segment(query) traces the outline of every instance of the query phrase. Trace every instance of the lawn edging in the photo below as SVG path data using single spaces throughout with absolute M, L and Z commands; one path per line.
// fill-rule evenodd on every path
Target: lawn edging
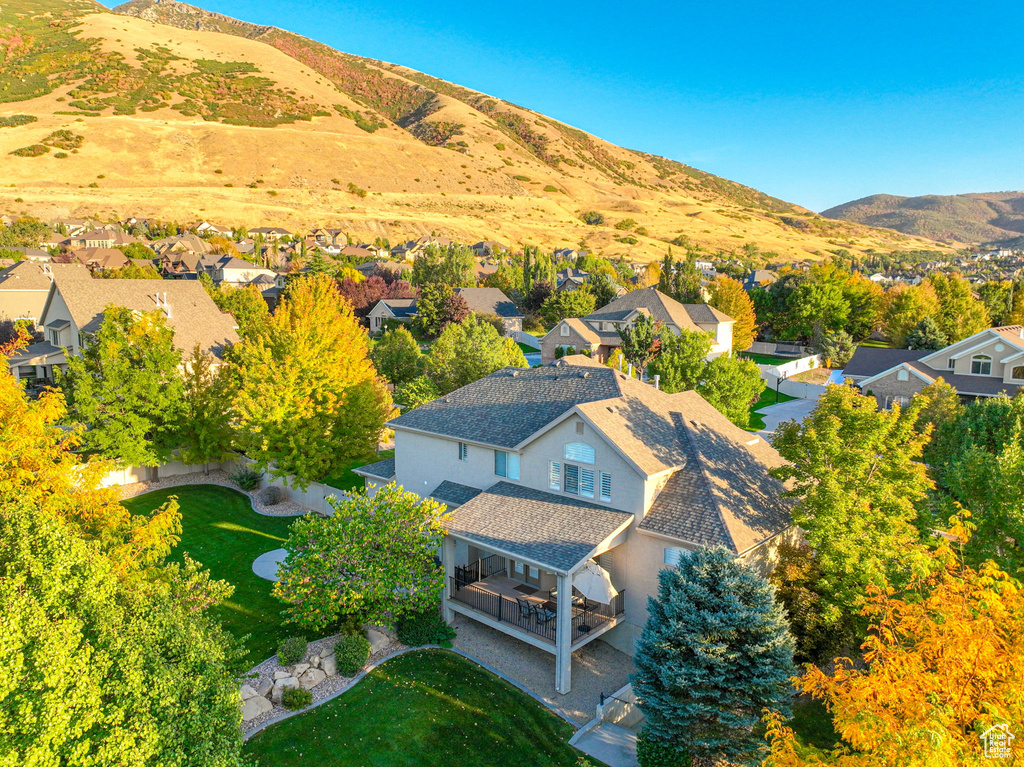
M 254 494 L 241 488 L 230 480 L 226 480 L 213 476 L 218 472 L 206 473 L 195 472 L 188 474 L 182 474 L 155 481 L 134 483 L 120 487 L 122 501 L 165 489 L 184 486 L 210 485 L 224 487 L 235 491 L 247 498 L 253 511 L 259 515 L 269 517 L 297 517 L 316 512 L 310 509 L 299 508 L 299 510 L 283 513 L 273 513 L 262 511 L 258 508 Z
M 403 648 L 379 659 L 368 665 L 351 679 L 343 688 L 330 694 L 301 710 L 288 712 L 272 718 L 243 734 L 243 742 L 247 741 L 254 735 L 270 726 L 307 712 L 344 694 L 365 678 L 369 673 L 390 660 L 410 652 L 422 650 L 441 650 L 458 655 L 474 663 L 525 693 L 578 730 L 579 725 L 532 691 L 504 674 L 492 666 L 460 650 L 434 644 Z

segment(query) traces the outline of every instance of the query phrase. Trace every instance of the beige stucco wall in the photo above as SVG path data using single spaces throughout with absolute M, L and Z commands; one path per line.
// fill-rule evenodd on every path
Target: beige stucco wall
M 0 291 L 0 320 L 5 319 L 13 320 L 29 318 L 38 323 L 41 317 L 47 294 L 47 290 L 19 290 L 5 289 Z

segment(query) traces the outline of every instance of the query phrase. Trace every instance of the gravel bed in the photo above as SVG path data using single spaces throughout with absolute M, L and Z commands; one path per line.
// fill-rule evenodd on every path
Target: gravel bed
M 284 668 L 278 661 L 277 657 L 273 656 L 240 677 L 240 684 L 248 684 L 255 689 L 266 680 L 272 681 L 274 673 Z M 346 687 L 356 675 L 350 676 L 339 675 L 327 678 L 311 690 L 313 697 L 312 707 L 331 695 Z M 280 705 L 275 705 L 273 709 L 241 725 L 243 734 L 250 732 L 268 720 L 292 712 Z M 335 644 L 339 635 L 333 635 L 310 643 L 306 657 L 317 655 L 323 656 L 328 655 Z M 370 655 L 366 665 L 372 665 L 387 656 L 406 648 L 398 639 L 393 639 L 388 645 Z
M 130 498 L 156 490 L 178 486 L 208 484 L 228 487 L 248 496 L 254 509 L 257 513 L 269 516 L 298 516 L 311 511 L 290 500 L 284 500 L 272 506 L 266 506 L 258 500 L 258 493 L 246 491 L 240 488 L 226 472 L 219 470 L 208 472 L 197 472 L 178 475 L 157 480 L 123 485 L 119 487 L 122 500 Z

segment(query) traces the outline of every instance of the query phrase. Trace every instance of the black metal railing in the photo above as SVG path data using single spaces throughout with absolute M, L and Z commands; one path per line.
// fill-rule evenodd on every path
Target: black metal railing
M 513 599 L 488 590 L 485 583 L 474 586 L 461 580 L 459 576 L 452 576 L 450 580 L 449 598 L 490 616 L 499 622 L 506 623 L 527 632 L 555 642 L 557 635 L 557 612 L 544 608 L 542 604 L 522 599 Z M 571 623 L 571 636 L 574 643 L 624 613 L 624 591 L 620 591 L 609 605 L 587 602 L 585 607 L 574 608 Z
M 455 577 L 463 585 L 474 583 L 496 574 L 507 573 L 507 561 L 505 557 L 495 554 L 484 558 L 478 559 L 465 565 L 455 565 Z

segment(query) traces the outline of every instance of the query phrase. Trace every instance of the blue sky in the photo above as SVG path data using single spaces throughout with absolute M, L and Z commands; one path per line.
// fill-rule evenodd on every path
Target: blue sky
M 917 195 L 1024 189 L 1024 48 L 1020 41 L 1024 2 L 806 2 L 558 2 L 379 0 L 372 2 L 273 0 L 199 0 L 202 7 L 254 22 L 274 25 L 314 38 L 347 52 L 399 63 L 547 114 L 623 146 L 665 155 L 816 210 L 874 193 Z

